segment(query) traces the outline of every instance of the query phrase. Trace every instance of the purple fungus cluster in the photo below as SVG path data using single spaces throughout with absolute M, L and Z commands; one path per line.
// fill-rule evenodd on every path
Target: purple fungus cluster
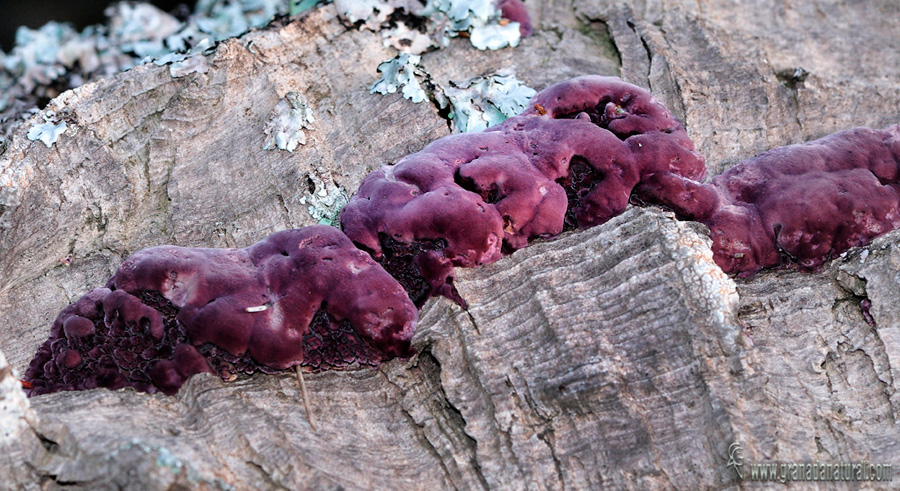
M 810 143 L 777 148 L 745 161 L 704 184 L 706 169 L 681 123 L 645 90 L 613 77 L 585 76 L 551 86 L 534 96 L 525 112 L 485 131 L 444 137 L 395 163 L 370 173 L 339 216 L 343 232 L 323 225 L 279 232 L 245 249 L 209 249 L 162 246 L 139 251 L 127 259 L 104 288 L 95 289 L 62 311 L 52 326 L 50 337 L 39 349 L 26 374 L 33 395 L 63 390 L 131 387 L 142 391 L 172 394 L 193 374 L 210 371 L 228 380 L 239 373 L 278 372 L 300 365 L 312 370 L 373 365 L 392 358 L 410 356 L 417 311 L 430 296 L 445 296 L 465 306 L 454 285 L 454 268 L 486 265 L 538 238 L 552 238 L 565 230 L 595 226 L 623 212 L 629 203 L 661 205 L 683 219 L 699 221 L 710 228 L 715 262 L 726 272 L 749 277 L 764 268 L 796 264 L 801 270 L 815 270 L 830 258 L 900 226 L 900 124 L 881 130 L 861 128 L 840 132 Z M 518 2 L 499 2 L 504 8 L 506 18 L 514 18 Z
M 52 326 L 50 337 L 39 349 L 25 376 L 34 394 L 101 387 L 116 389 L 128 386 L 141 391 L 173 394 L 193 374 L 211 371 L 229 380 L 241 372 L 279 372 L 299 364 L 314 370 L 376 364 L 389 358 L 412 355 L 410 344 L 418 314 L 402 287 L 365 253 L 355 248 L 346 236 L 333 227 L 315 226 L 279 232 L 245 249 L 211 249 L 162 246 L 141 250 L 129 257 L 104 288 L 95 289 L 63 310 Z
M 744 161 L 713 179 L 709 185 L 690 184 L 683 189 L 671 190 L 668 203 L 683 216 L 700 221 L 709 227 L 713 243 L 714 260 L 726 272 L 749 277 L 762 269 L 794 263 L 802 270 L 814 271 L 827 261 L 853 247 L 865 245 L 875 238 L 900 226 L 900 124 L 881 130 L 862 128 L 842 131 L 808 143 L 777 148 Z
M 368 251 L 405 286 L 415 304 L 420 306 L 431 296 L 443 295 L 464 304 L 453 286 L 453 267 L 471 267 L 494 262 L 506 253 L 522 248 L 532 239 L 559 235 L 564 229 L 597 225 L 624 211 L 634 190 L 642 200 L 656 201 L 656 188 L 634 189 L 642 181 L 696 180 L 705 177 L 705 166 L 681 123 L 645 90 L 612 77 L 586 76 L 551 86 L 535 96 L 525 112 L 481 133 L 463 133 L 442 138 L 391 166 L 384 166 L 367 176 L 340 216 L 343 231 L 359 246 Z
M 681 123 L 645 90 L 612 77 L 584 76 L 551 86 L 537 94 L 523 113 L 483 132 L 448 136 L 368 176 L 340 216 L 344 231 L 359 246 L 367 250 L 403 284 L 418 307 L 431 296 L 444 295 L 465 305 L 453 286 L 453 266 L 470 267 L 496 261 L 501 254 L 524 247 L 534 238 L 555 236 L 563 230 L 595 226 L 621 213 L 629 203 L 658 205 L 674 211 L 679 218 L 699 221 L 710 227 L 715 262 L 726 272 L 748 277 L 763 269 L 788 264 L 810 272 L 850 248 L 862 245 L 900 225 L 900 124 L 881 130 L 862 128 L 840 132 L 816 141 L 774 149 L 743 162 L 704 185 L 706 169 Z

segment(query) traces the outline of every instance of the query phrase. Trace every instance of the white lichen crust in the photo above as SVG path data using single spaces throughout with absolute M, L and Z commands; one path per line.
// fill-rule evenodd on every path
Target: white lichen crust
M 343 189 L 332 181 L 327 182 L 315 175 L 311 175 L 307 177 L 313 184 L 313 190 L 309 195 L 301 198 L 299 203 L 307 205 L 308 212 L 318 224 L 339 227 L 339 213 L 349 201 L 349 194 Z
M 311 129 L 315 120 L 312 108 L 303 96 L 296 92 L 289 92 L 275 107 L 269 117 L 264 130 L 266 137 L 263 149 L 270 150 L 276 148 L 287 151 L 292 153 L 300 145 L 305 145 L 307 141 L 305 131 Z
M 698 303 L 697 307 L 708 318 L 715 322 L 714 328 L 730 335 L 721 335 L 722 340 L 735 340 L 740 331 L 737 315 L 739 298 L 734 281 L 715 264 L 711 247 L 712 242 L 707 235 L 699 230 L 703 227 L 695 223 L 675 220 L 660 222 L 660 230 L 664 238 L 662 244 L 676 262 L 678 268 L 687 282 L 697 288 L 690 298 Z

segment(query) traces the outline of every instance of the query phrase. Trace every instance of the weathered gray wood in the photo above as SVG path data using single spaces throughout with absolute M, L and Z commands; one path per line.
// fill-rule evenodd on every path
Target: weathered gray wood
M 534 245 L 487 267 L 459 272 L 459 290 L 470 303 L 467 312 L 441 299 L 426 304 L 415 340 L 419 355 L 368 371 L 316 373 L 307 377 L 318 433 L 310 430 L 294 377 L 259 375 L 226 384 L 211 376 L 194 377 L 176 397 L 101 390 L 40 396 L 27 405 L 0 356 L 0 487 L 16 488 L 163 489 L 179 486 L 208 489 L 385 488 L 726 488 L 738 485 L 726 463 L 729 444 L 741 442 L 746 461 L 865 461 L 900 464 L 900 381 L 900 231 L 836 260 L 818 275 L 776 270 L 745 281 L 728 279 L 713 265 L 705 229 L 656 210 L 634 208 L 603 226 Z M 23 370 L 56 314 L 66 303 L 104 282 L 125 256 L 140 248 L 166 242 L 192 246 L 245 246 L 276 230 L 313 223 L 300 199 L 308 194 L 307 175 L 330 179 L 351 193 L 368 170 L 417 149 L 450 130 L 433 106 L 367 93 L 377 62 L 391 56 L 376 33 L 346 29 L 328 6 L 306 17 L 225 42 L 210 57 L 210 71 L 172 79 L 166 67 L 146 66 L 65 94 L 50 105 L 78 129 L 48 148 L 15 132 L 0 160 L 0 346 L 14 369 Z M 439 84 L 508 68 L 536 88 L 582 73 L 618 74 L 649 89 L 682 117 L 713 174 L 760 150 L 858 125 L 882 126 L 900 119 L 900 12 L 891 0 L 846 3 L 835 0 L 753 2 L 654 0 L 616 3 L 552 0 L 529 3 L 538 32 L 515 49 L 480 53 L 462 39 L 422 59 L 425 68 Z M 265 117 L 288 91 L 302 92 L 318 116 L 307 142 L 293 153 L 263 150 Z M 785 73 L 800 66 L 810 73 L 803 82 L 791 82 Z M 864 299 L 870 302 L 874 328 L 864 318 Z

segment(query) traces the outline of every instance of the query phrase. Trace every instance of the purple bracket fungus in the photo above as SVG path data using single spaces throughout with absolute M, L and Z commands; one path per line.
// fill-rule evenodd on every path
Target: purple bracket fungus
M 357 245 L 368 251 L 402 283 L 418 307 L 431 296 L 443 295 L 465 305 L 455 289 L 453 268 L 478 266 L 499 260 L 502 252 L 511 252 L 527 245 L 534 238 L 556 236 L 566 228 L 587 227 L 601 223 L 625 210 L 636 184 L 647 179 L 702 179 L 706 173 L 702 158 L 695 152 L 683 126 L 645 90 L 611 77 L 587 76 L 554 85 L 537 94 L 523 113 L 485 131 L 446 136 L 391 166 L 385 166 L 367 176 L 340 216 L 343 230 Z M 656 189 L 641 189 L 639 197 L 654 201 Z
M 24 378 L 33 385 L 32 394 L 100 387 L 116 389 L 128 386 L 142 391 L 172 394 L 193 374 L 210 371 L 228 379 L 240 372 L 279 372 L 300 364 L 311 370 L 375 364 L 397 356 L 406 357 L 413 353 L 410 343 L 418 313 L 401 286 L 365 253 L 357 249 L 345 235 L 333 227 L 314 226 L 279 232 L 245 249 L 210 249 L 163 246 L 137 251 L 122 264 L 105 288 L 95 289 L 63 310 L 52 326 L 50 338 L 40 347 Z

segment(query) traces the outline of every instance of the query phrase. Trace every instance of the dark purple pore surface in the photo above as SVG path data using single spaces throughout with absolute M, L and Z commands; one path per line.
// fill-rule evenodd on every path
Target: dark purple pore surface
M 299 364 L 314 370 L 376 364 L 397 356 L 410 356 L 417 311 L 400 285 L 364 252 L 356 249 L 347 237 L 334 227 L 315 226 L 277 233 L 245 249 L 198 249 L 164 246 L 142 250 L 127 258 L 105 288 L 95 289 L 62 311 L 52 326 L 50 338 L 39 349 L 24 378 L 33 385 L 32 395 L 65 390 L 132 387 L 142 391 L 174 394 L 190 375 L 208 371 L 229 379 L 241 372 L 280 371 Z

